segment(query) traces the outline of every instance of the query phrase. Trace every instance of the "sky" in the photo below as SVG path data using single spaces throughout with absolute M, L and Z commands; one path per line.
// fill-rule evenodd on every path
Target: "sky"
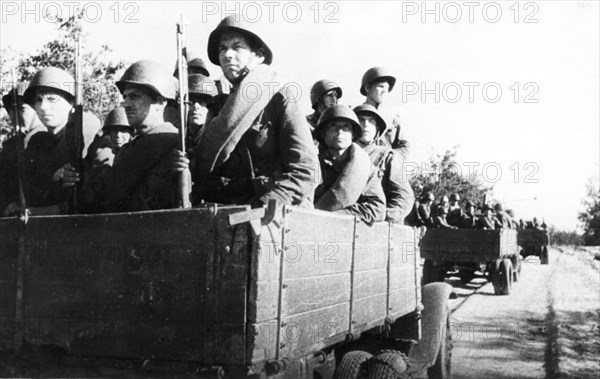
M 236 13 L 252 24 L 274 53 L 273 67 L 298 84 L 302 91 L 300 103 L 306 114 L 310 113 L 309 88 L 320 78 L 334 81 L 343 88 L 342 104 L 357 105 L 365 101 L 359 92 L 361 76 L 372 66 L 384 66 L 396 74 L 397 83 L 386 101 L 399 115 L 411 147 L 408 169 L 424 166 L 431 154 L 441 154 L 457 145 L 459 168 L 464 175 L 478 169 L 487 185 L 493 185 L 493 198 L 514 209 L 518 218 L 530 219 L 535 216 L 562 230 L 576 230 L 588 179 L 599 175 L 600 147 L 600 25 L 600 2 L 552 1 L 474 1 L 442 2 L 402 1 L 214 2 L 210 1 L 158 2 L 149 1 L 97 2 L 41 2 L 1 1 L 0 46 L 31 54 L 55 36 L 54 15 L 68 16 L 78 8 L 85 9 L 89 49 L 105 44 L 113 48 L 113 58 L 132 62 L 143 59 L 154 59 L 172 70 L 176 60 L 176 24 L 184 14 L 188 49 L 199 52 L 208 63 L 206 48 L 208 36 L 224 16 Z M 209 69 L 213 78 L 220 77 L 220 68 L 210 64 Z

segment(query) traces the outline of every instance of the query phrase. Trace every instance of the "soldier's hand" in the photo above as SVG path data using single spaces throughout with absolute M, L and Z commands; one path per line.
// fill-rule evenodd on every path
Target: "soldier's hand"
M 174 149 L 170 156 L 171 163 L 170 165 L 172 170 L 178 172 L 182 172 L 189 169 L 190 161 L 187 157 L 185 153 L 178 149 Z
M 73 166 L 69 162 L 60 169 L 56 171 L 58 172 L 62 170 L 62 188 L 69 188 L 73 187 L 79 183 L 80 179 L 80 175 Z

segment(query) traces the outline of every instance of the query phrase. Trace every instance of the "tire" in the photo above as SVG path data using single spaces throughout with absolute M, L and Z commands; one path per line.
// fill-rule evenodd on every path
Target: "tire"
M 462 270 L 461 268 L 458 275 L 462 283 L 466 285 L 467 284 L 471 282 L 475 276 L 475 272 L 470 270 Z
M 450 320 L 450 312 L 447 310 L 446 327 L 442 330 L 439 350 L 434 365 L 427 369 L 428 379 L 447 379 L 452 377 L 451 370 L 452 344 L 452 338 Z
M 393 350 L 384 350 L 379 352 L 366 362 L 369 378 L 378 379 L 405 379 L 410 377 L 408 358 L 402 352 Z
M 345 354 L 344 355 L 334 374 L 334 379 L 354 379 L 358 378 L 362 368 L 365 362 L 372 357 L 372 354 L 364 351 L 356 350 L 358 351 L 351 351 Z
M 509 295 L 511 290 L 512 282 L 512 265 L 511 260 L 507 259 L 501 260 L 499 259 L 495 261 L 495 265 L 493 275 L 493 279 L 494 291 L 496 295 Z
M 540 255 L 540 263 L 543 265 L 548 265 L 549 263 L 549 259 L 547 246 L 543 246 L 545 247 L 542 247 Z

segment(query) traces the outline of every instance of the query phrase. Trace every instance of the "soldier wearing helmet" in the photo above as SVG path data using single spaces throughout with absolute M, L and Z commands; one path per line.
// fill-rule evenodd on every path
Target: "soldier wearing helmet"
M 449 199 L 450 203 L 449 204 L 448 213 L 446 219 L 449 225 L 456 226 L 460 226 L 462 222 L 463 216 L 464 214 L 462 209 L 459 204 L 460 196 L 456 193 L 452 193 Z
M 188 76 L 189 104 L 190 104 L 188 116 L 188 126 L 186 134 L 187 139 L 186 144 L 188 151 L 192 150 L 200 133 L 206 122 L 208 111 L 208 106 L 214 97 L 218 94 L 215 82 L 206 76 L 198 74 L 193 74 Z
M 482 207 L 482 215 L 479 217 L 477 227 L 481 229 L 490 230 L 501 229 L 503 226 L 498 219 L 494 216 L 494 210 L 489 204 L 484 204 Z
M 99 197 L 102 203 L 100 209 L 107 212 L 135 211 L 171 208 L 177 206 L 177 174 L 171 170 L 172 162 L 169 155 L 178 145 L 178 131 L 172 124 L 164 121 L 164 110 L 167 104 L 167 100 L 175 98 L 175 90 L 172 77 L 166 69 L 157 62 L 145 60 L 137 62 L 131 65 L 116 84 L 124 99 L 123 105 L 128 123 L 135 131 L 136 137 L 122 147 L 115 157 L 112 167 L 107 166 L 101 177 L 102 185 Z
M 478 219 L 476 215 L 475 214 L 475 206 L 470 200 L 466 202 L 465 207 L 465 212 L 461 221 L 460 227 L 462 228 L 466 228 L 471 229 L 476 228 Z
M 366 97 L 365 103 L 373 106 L 378 109 L 383 116 L 387 120 L 387 127 L 380 137 L 378 142 L 395 150 L 399 153 L 403 160 L 408 159 L 409 146 L 405 136 L 405 130 L 400 126 L 399 116 L 392 111 L 388 106 L 384 104 L 387 94 L 393 90 L 397 79 L 386 69 L 382 67 L 372 67 L 364 73 L 361 82 L 360 93 Z
M 300 111 L 295 94 L 277 72 L 270 67 L 273 60 L 273 53 L 264 39 L 254 32 L 256 25 L 243 21 L 241 17 L 229 16 L 222 20 L 209 36 L 208 45 L 208 57 L 212 63 L 220 66 L 225 77 L 232 85 L 232 89 L 226 100 L 212 108 L 210 113 L 215 116 L 208 120 L 198 138 L 198 144 L 194 150 L 192 175 L 194 183 L 192 202 L 204 201 L 231 204 L 251 204 L 255 206 L 262 206 L 273 200 L 281 204 L 312 206 L 314 190 L 318 182 L 318 158 L 307 121 Z M 174 168 L 185 169 L 189 163 L 181 152 Z
M 197 53 L 193 51 L 189 51 L 187 54 L 187 71 L 188 75 L 193 75 L 197 74 L 202 75 L 206 77 L 210 76 L 207 66 L 203 59 Z M 176 62 L 175 69 L 173 75 L 175 78 L 179 79 L 178 65 Z
M 35 74 L 23 95 L 24 101 L 32 105 L 38 117 L 47 130 L 33 135 L 29 141 L 27 159 L 33 170 L 26 178 L 25 188 L 35 189 L 35 194 L 26 190 L 28 210 L 30 214 L 56 214 L 66 212 L 66 197 L 65 188 L 71 186 L 76 182 L 79 175 L 70 163 L 70 153 L 74 147 L 72 140 L 75 136 L 71 117 L 75 96 L 75 82 L 72 76 L 64 70 L 52 67 L 42 69 Z M 101 128 L 100 119 L 88 112 L 83 113 L 82 136 L 83 143 L 81 157 L 83 160 L 87 155 L 89 147 Z
M 320 115 L 327 109 L 338 104 L 338 100 L 342 97 L 342 90 L 335 82 L 325 79 L 323 79 L 316 82 L 312 87 L 310 91 L 310 97 L 311 105 L 314 111 L 314 112 L 306 117 L 313 130 L 317 126 Z
M 358 145 L 352 142 L 360 138 L 362 131 L 355 113 L 347 107 L 342 105 L 336 105 L 324 111 L 315 130 L 315 134 L 320 146 L 319 158 L 323 181 L 317 188 L 315 194 L 315 208 L 323 210 L 353 215 L 358 217 L 364 222 L 370 225 L 385 218 L 385 195 L 381 186 L 381 181 L 369 157 Z
M 446 218 L 448 213 L 447 209 L 442 206 L 443 205 L 437 205 L 435 215 L 432 220 L 433 227 L 445 229 L 454 229 L 458 228 L 456 226 L 452 226 L 447 223 Z
M 415 200 L 413 192 L 407 177 L 403 174 L 402 162 L 398 154 L 391 149 L 384 146 L 380 146 L 376 144 L 376 140 L 382 131 L 386 129 L 386 124 L 376 108 L 368 104 L 363 104 L 354 108 L 354 111 L 358 117 L 362 132 L 361 136 L 356 143 L 364 149 L 371 159 L 372 164 L 377 168 L 378 175 L 381 179 L 383 188 L 386 198 L 386 220 L 398 223 L 404 223 L 404 219 L 408 216 L 413 206 Z
M 414 226 L 422 226 L 422 225 L 430 227 L 433 226 L 433 223 L 431 211 L 431 207 L 435 199 L 435 197 L 432 192 L 426 190 L 422 195 L 417 205 L 418 225 Z
M 19 200 L 19 174 L 18 155 L 19 145 L 23 143 L 24 155 L 28 154 L 27 147 L 32 136 L 39 132 L 48 131 L 41 122 L 32 106 L 24 101 L 23 95 L 29 83 L 27 82 L 19 82 L 15 87 L 2 97 L 2 101 L 7 112 L 12 125 L 18 124 L 21 129 L 20 135 L 14 135 L 4 141 L 0 149 L 0 212 L 4 211 L 8 205 L 12 203 L 17 204 Z M 24 157 L 24 170 L 23 175 L 30 172 L 32 168 L 28 163 L 29 161 L 28 157 Z M 26 198 L 31 197 L 31 194 L 26 194 Z M 24 189 L 31 190 L 29 187 Z
M 129 124 L 126 112 L 124 107 L 119 106 L 110 111 L 106 117 L 103 127 L 104 133 L 109 136 L 113 153 L 116 154 L 125 144 L 129 142 L 134 134 L 134 129 Z
M 496 203 L 494 207 L 495 212 L 495 216 L 498 220 L 501 227 L 508 228 L 512 228 L 513 223 L 511 217 L 504 211 L 503 207 L 500 203 Z

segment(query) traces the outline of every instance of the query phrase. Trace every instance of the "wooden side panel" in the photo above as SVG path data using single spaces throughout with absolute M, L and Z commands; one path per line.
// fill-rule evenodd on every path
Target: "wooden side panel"
M 414 311 L 420 303 L 421 299 L 420 257 L 418 235 L 418 231 L 410 227 L 397 225 L 391 225 L 390 234 L 390 289 L 388 305 L 388 315 L 392 320 Z
M 523 247 L 536 246 L 541 246 L 548 245 L 549 239 L 548 232 L 544 230 L 534 229 L 518 229 L 517 232 L 517 239 L 518 245 Z
M 436 261 L 484 262 L 494 260 L 500 257 L 500 231 L 496 230 L 454 229 L 440 229 L 432 228 L 427 230 L 421 242 L 420 248 L 422 257 Z
M 240 211 L 239 207 L 219 210 L 217 217 L 208 209 L 178 210 L 105 215 L 31 218 L 28 225 L 28 239 L 39 242 L 31 247 L 25 278 L 26 340 L 31 343 L 57 344 L 68 348 L 72 354 L 199 361 L 205 363 L 239 363 L 244 361 L 248 248 L 247 226 L 227 227 L 227 212 Z
M 6 348 L 13 345 L 15 328 L 16 281 L 16 276 L 18 257 L 18 243 L 19 223 L 16 219 L 0 218 L 0 348 Z
M 504 229 L 501 231 L 500 242 L 500 254 L 503 256 L 513 256 L 519 253 L 520 250 L 517 241 L 517 230 L 511 229 Z

